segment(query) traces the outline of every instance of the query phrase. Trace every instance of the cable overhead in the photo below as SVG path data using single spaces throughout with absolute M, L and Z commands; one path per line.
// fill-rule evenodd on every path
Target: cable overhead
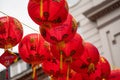
M 21 22 L 23 25 L 33 30 L 33 31 L 40 32 L 35 29 L 26 24 L 22 22 Z M 0 14 L 1 12 L 3 15 L 10 16 L 5 13 L 1 11 L 0 10 Z

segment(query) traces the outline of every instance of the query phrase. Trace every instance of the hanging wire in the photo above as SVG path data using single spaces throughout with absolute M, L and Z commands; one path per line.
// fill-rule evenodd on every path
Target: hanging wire
M 33 31 L 40 32 L 35 29 L 22 22 L 21 22 L 23 25 L 33 30 Z M 0 14 L 1 12 L 3 15 L 10 16 L 5 13 L 1 11 L 0 10 Z
M 40 32 L 35 29 L 22 22 L 21 21 L 22 24 L 31 29 L 37 32 Z

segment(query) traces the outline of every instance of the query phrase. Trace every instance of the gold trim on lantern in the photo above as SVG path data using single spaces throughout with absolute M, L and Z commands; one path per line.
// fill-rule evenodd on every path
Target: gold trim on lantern
M 43 0 L 40 0 L 40 16 L 42 19 L 43 13 Z

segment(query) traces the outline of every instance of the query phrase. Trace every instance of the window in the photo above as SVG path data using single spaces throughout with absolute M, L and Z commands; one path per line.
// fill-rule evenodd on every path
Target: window
M 18 72 L 18 65 L 19 64 L 16 63 L 12 64 L 12 66 L 10 66 L 10 77 L 11 77 L 15 76 Z
M 67 0 L 69 7 L 71 7 L 77 4 L 80 0 Z
M 27 63 L 26 63 L 21 60 L 18 61 L 18 62 L 11 65 L 10 68 L 10 77 L 13 77 L 21 73 L 26 70 L 27 70 L 28 66 L 27 68 Z

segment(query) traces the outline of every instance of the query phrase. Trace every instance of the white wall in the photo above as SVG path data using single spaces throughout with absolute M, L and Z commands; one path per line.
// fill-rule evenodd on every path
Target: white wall
M 105 16 L 99 19 L 98 18 L 98 22 L 97 20 L 99 26 L 98 26 L 100 29 L 99 30 L 102 42 L 104 53 L 105 54 L 101 54 L 106 57 L 110 63 L 112 68 L 113 68 L 117 67 L 116 68 L 120 67 L 120 61 L 119 63 L 120 59 L 119 57 L 120 55 L 120 8 L 117 9 Z M 101 26 L 102 28 L 100 28 Z M 104 25 L 105 24 L 107 25 Z
M 101 42 L 99 32 L 97 28 L 97 26 L 98 26 L 96 22 L 93 22 L 91 21 L 83 15 L 83 11 L 84 12 L 91 8 L 95 6 L 95 4 L 99 4 L 105 0 L 100 0 L 97 2 L 94 0 L 81 0 L 79 4 L 75 6 L 70 8 L 70 12 L 80 24 L 80 25 L 77 31 L 80 35 L 81 34 L 85 41 L 88 41 L 94 44 L 98 49 L 101 54 L 103 54 L 103 51 Z
M 76 19 L 80 24 L 80 26 L 78 30 L 78 34 L 79 32 L 87 42 L 88 41 L 94 44 L 98 49 L 101 55 L 105 57 L 110 62 L 111 66 L 111 67 L 116 66 L 116 67 L 120 67 L 120 62 L 119 62 L 120 60 L 119 58 L 120 54 L 119 56 L 120 45 L 119 40 L 120 42 L 119 32 L 120 34 L 120 20 L 119 20 L 108 22 L 118 16 L 120 16 L 120 8 L 115 10 L 108 14 L 98 19 L 97 22 L 93 22 L 91 21 L 83 15 L 83 12 L 86 11 L 91 8 L 94 7 L 104 1 L 106 0 L 80 0 L 83 2 L 81 2 L 77 5 L 74 7 L 72 7 L 70 11 L 71 13 Z M 112 44 L 113 38 L 116 42 L 116 44 Z M 109 35 L 105 36 L 107 32 L 104 31 L 109 31 Z M 116 35 L 117 33 L 117 37 L 113 37 Z M 108 23 L 107 25 L 103 25 L 107 23 Z M 100 27 L 104 27 L 105 28 L 100 28 Z M 110 36 L 112 33 L 112 37 Z M 109 38 L 110 42 L 108 40 Z M 108 36 L 108 38 L 106 37 Z M 101 29 L 98 29 L 99 28 Z
M 18 62 L 11 65 L 10 68 L 10 77 L 13 77 L 25 71 L 26 69 L 27 71 L 27 63 L 26 63 L 21 60 L 18 61 Z

